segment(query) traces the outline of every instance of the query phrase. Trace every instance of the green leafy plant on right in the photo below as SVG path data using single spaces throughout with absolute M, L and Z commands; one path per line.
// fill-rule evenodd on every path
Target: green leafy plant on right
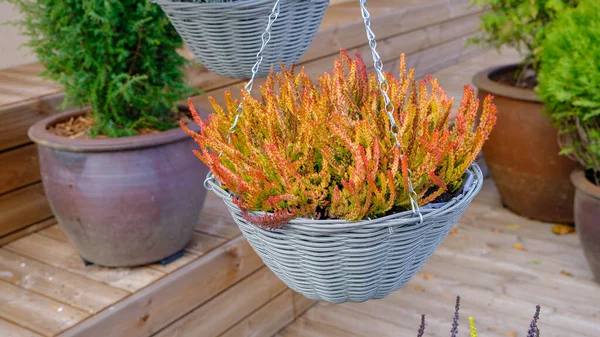
M 564 12 L 548 27 L 541 55 L 541 66 L 538 77 L 539 85 L 537 89 L 549 115 L 560 130 L 561 154 L 567 155 L 577 160 L 590 171 L 594 173 L 591 180 L 600 186 L 600 29 L 600 3 L 596 0 L 582 0 L 577 7 Z
M 472 0 L 473 4 L 480 6 L 486 11 L 481 17 L 480 28 L 484 32 L 482 36 L 471 39 L 470 42 L 491 45 L 499 50 L 505 46 L 515 48 L 524 58 L 519 69 L 516 74 L 516 85 L 524 87 L 536 82 L 527 79 L 535 76 L 540 66 L 541 43 L 544 38 L 547 25 L 561 12 L 576 5 L 578 0 Z

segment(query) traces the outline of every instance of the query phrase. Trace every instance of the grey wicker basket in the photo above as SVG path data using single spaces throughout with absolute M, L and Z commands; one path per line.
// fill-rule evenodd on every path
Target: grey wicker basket
M 377 219 L 361 221 L 294 219 L 280 229 L 273 231 L 265 230 L 245 220 L 239 207 L 233 202 L 230 194 L 213 178 L 207 180 L 207 186 L 223 199 L 235 221 L 250 244 L 266 264 L 287 286 L 311 299 L 335 303 L 364 301 L 382 298 L 401 287 L 412 278 L 419 268 L 427 261 L 459 219 L 464 211 L 481 188 L 483 181 L 483 175 L 478 165 L 474 163 L 466 173 L 467 177 L 462 193 L 447 203 L 432 204 L 421 207 L 422 221 L 410 211 L 395 214 Z
M 247 79 L 251 77 L 253 66 L 262 43 L 261 38 L 269 19 L 275 0 L 246 0 L 218 3 L 204 3 L 170 0 L 154 0 L 160 5 L 183 40 L 200 62 L 211 71 L 227 77 Z M 281 61 L 288 67 L 298 62 L 312 42 L 329 4 L 329 0 L 281 0 L 279 15 L 271 30 L 271 38 L 264 54 L 264 59 L 257 73 L 259 77 L 268 75 L 272 64 L 277 72 Z

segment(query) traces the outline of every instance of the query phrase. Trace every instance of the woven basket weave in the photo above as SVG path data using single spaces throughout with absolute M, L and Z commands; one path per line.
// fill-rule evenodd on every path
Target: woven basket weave
M 183 2 L 171 0 L 156 0 L 191 51 L 207 69 L 220 75 L 235 78 L 250 78 L 262 41 L 261 37 L 267 25 L 269 16 L 274 4 L 274 0 L 248 0 L 220 3 L 205 3 Z M 256 76 L 261 77 L 268 75 L 272 64 L 277 72 L 281 61 L 288 67 L 298 62 L 312 42 L 329 4 L 329 0 L 281 0 L 280 13 L 272 28 L 271 39 L 264 52 L 264 59 Z
M 244 219 L 240 208 L 233 202 L 230 194 L 221 188 L 216 180 L 207 180 L 208 187 L 224 200 L 235 221 L 250 244 L 266 264 L 287 286 L 311 299 L 335 303 L 358 302 L 382 298 L 401 287 L 412 278 L 419 268 L 427 261 L 459 219 L 464 211 L 481 188 L 484 176 L 477 164 L 473 164 L 466 173 L 468 177 L 462 193 L 448 202 L 422 207 L 423 222 L 410 211 L 395 214 L 373 220 L 361 221 L 294 219 L 280 229 L 272 231 L 262 229 Z

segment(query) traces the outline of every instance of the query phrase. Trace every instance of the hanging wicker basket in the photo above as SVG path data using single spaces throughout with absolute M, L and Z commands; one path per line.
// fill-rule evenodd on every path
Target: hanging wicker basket
M 205 184 L 223 199 L 235 221 L 250 244 L 266 264 L 287 286 L 311 299 L 335 303 L 358 302 L 382 298 L 403 286 L 430 257 L 457 222 L 483 184 L 483 174 L 476 163 L 467 170 L 462 193 L 447 203 L 431 204 L 421 207 L 422 220 L 411 211 L 403 212 L 372 220 L 361 221 L 294 219 L 280 229 L 273 231 L 262 229 L 243 218 L 241 209 L 232 201 L 232 196 L 220 186 L 219 182 L 209 178 Z
M 274 0 L 247 0 L 217 3 L 200 3 L 188 1 L 164 0 L 154 0 L 160 5 L 183 40 L 192 52 L 207 69 L 222 76 L 245 79 L 252 77 L 252 70 L 262 43 L 261 37 L 268 23 Z M 279 15 L 271 30 L 271 38 L 267 47 L 263 54 L 264 58 L 256 75 L 262 77 L 268 75 L 272 64 L 278 69 L 281 61 L 288 67 L 298 62 L 312 42 L 329 4 L 329 0 L 282 0 Z

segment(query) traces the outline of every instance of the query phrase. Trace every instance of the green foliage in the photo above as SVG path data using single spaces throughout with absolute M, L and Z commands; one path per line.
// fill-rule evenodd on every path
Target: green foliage
M 546 26 L 562 11 L 575 5 L 578 0 L 470 0 L 475 4 L 481 6 L 488 11 L 482 15 L 480 26 L 484 33 L 483 37 L 470 40 L 476 43 L 486 43 L 499 49 L 504 46 L 516 48 L 524 57 L 523 67 L 537 71 L 539 67 L 539 61 L 540 45 L 545 33 Z
M 541 56 L 542 65 L 538 77 L 539 83 L 538 92 L 545 105 L 549 115 L 560 130 L 562 143 L 562 153 L 574 157 L 589 169 L 600 172 L 600 3 L 596 0 L 582 0 L 578 6 L 561 14 L 548 28 Z
M 160 8 L 149 1 L 126 0 L 6 0 L 16 6 L 25 17 L 19 24 L 31 41 L 26 44 L 32 48 L 46 68 L 42 75 L 64 86 L 66 97 L 63 106 L 91 106 L 95 122 L 92 135 L 102 134 L 111 137 L 131 136 L 137 134 L 140 129 L 147 128 L 165 130 L 175 126 L 176 103 L 192 92 L 185 82 L 182 67 L 186 61 L 175 51 L 182 46 L 182 41 Z

